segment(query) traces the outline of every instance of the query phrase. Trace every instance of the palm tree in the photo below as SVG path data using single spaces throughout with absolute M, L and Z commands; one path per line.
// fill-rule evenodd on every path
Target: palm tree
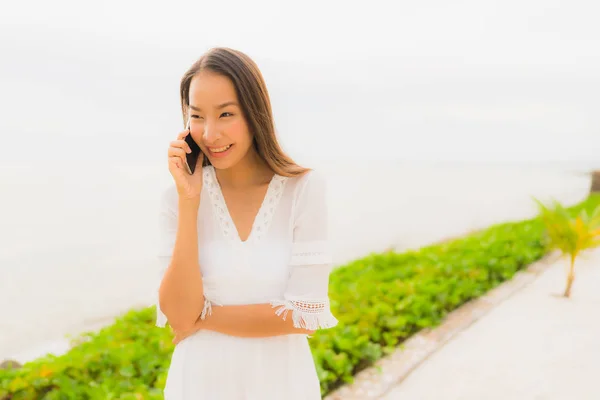
M 564 297 L 569 297 L 571 293 L 571 289 L 575 276 L 574 268 L 577 257 L 584 251 L 600 246 L 600 206 L 597 206 L 590 216 L 584 208 L 576 217 L 571 217 L 568 210 L 557 201 L 553 200 L 553 207 L 548 207 L 538 200 L 534 198 L 539 208 L 541 218 L 545 225 L 551 250 L 558 249 L 563 255 L 569 259 L 569 268 L 566 287 L 564 293 Z

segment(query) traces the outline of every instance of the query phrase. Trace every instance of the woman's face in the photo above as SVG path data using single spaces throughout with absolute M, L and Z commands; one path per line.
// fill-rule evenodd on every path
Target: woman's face
M 252 147 L 252 136 L 242 112 L 233 83 L 227 77 L 208 71 L 202 71 L 191 80 L 189 94 L 189 103 L 190 127 L 192 137 L 216 169 L 227 169 L 238 163 Z

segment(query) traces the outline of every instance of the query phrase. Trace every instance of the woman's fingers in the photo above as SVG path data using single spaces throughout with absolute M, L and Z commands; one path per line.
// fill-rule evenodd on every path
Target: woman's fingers
M 179 148 L 184 149 L 187 153 L 191 153 L 191 149 L 190 147 L 185 140 L 178 139 L 180 140 L 171 141 L 170 146 L 172 148 Z
M 185 130 L 180 132 L 177 137 L 178 140 L 181 140 L 185 138 L 190 132 L 190 130 L 189 129 L 185 129 Z
M 180 157 L 169 157 L 169 164 L 172 165 L 176 165 L 174 166 L 178 169 L 182 169 L 184 165 Z
M 170 142 L 168 150 L 168 168 L 175 182 L 179 196 L 184 198 L 197 200 L 200 196 L 203 181 L 201 172 L 203 168 L 196 168 L 195 173 L 190 175 L 190 169 L 187 162 L 187 158 L 192 154 L 192 150 L 186 141 L 186 137 L 190 134 L 190 130 L 186 129 L 178 134 L 177 139 Z M 179 341 L 188 336 L 187 333 L 184 337 L 180 335 L 176 337 L 175 342 Z
M 176 156 L 183 158 L 187 157 L 186 156 L 186 151 L 182 148 L 173 147 L 169 147 L 168 151 L 168 155 L 169 157 Z
M 172 342 L 174 343 L 172 344 L 177 344 L 181 339 L 179 334 L 176 334 L 174 337 Z
M 173 343 L 176 344 L 191 335 L 195 333 L 201 329 L 201 326 L 197 321 L 193 328 L 187 331 L 178 331 L 174 330 L 174 336 Z
M 176 344 L 178 343 L 190 335 L 192 333 L 176 333 L 173 340 L 173 343 Z
M 182 149 L 176 149 L 170 148 L 168 154 L 168 158 L 170 163 L 174 163 L 177 167 L 178 168 L 183 168 L 183 167 L 186 163 L 186 159 L 185 154 Z

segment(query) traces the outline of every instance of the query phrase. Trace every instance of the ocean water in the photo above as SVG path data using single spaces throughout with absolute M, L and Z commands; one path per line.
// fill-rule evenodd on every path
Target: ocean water
M 157 234 L 158 196 L 172 180 L 166 169 L 158 165 L 114 165 L 110 167 L 80 170 L 75 173 L 67 168 L 0 167 L 0 186 L 3 190 L 0 211 L 0 300 L 2 319 L 0 323 L 0 358 L 22 353 L 30 348 L 107 321 L 128 308 L 152 304 L 158 282 L 158 272 L 153 253 Z M 335 263 L 339 265 L 372 252 L 394 247 L 399 250 L 416 247 L 498 222 L 521 219 L 535 215 L 536 211 L 531 196 L 546 200 L 554 198 L 567 204 L 577 203 L 588 194 L 590 179 L 584 170 L 517 166 L 406 164 L 394 162 L 363 163 L 336 162 L 315 162 L 310 165 L 322 171 L 328 177 L 331 236 Z

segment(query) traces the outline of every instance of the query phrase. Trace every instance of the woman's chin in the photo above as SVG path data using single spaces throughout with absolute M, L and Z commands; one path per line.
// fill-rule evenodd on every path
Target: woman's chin
M 209 157 L 209 160 L 212 166 L 217 169 L 227 169 L 232 167 L 235 163 L 235 162 L 232 158 L 228 157 L 224 158 L 213 158 Z

